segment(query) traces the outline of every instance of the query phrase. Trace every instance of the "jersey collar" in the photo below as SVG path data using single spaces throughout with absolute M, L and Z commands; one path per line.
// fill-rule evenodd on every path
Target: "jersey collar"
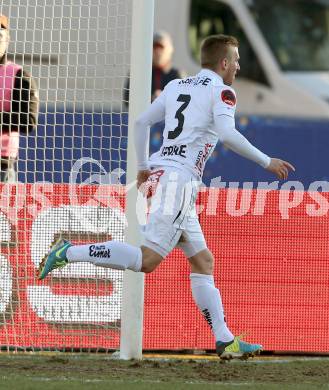
M 221 84 L 221 85 L 224 84 L 222 77 L 215 72 L 211 70 L 206 68 L 202 68 L 199 74 L 204 75 L 211 78 L 212 80 L 217 82 Z

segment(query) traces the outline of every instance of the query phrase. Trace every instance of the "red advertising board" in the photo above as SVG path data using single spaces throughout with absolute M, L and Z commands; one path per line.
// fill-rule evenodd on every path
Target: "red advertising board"
M 328 256 L 329 250 L 328 194 L 303 192 L 209 189 L 200 194 L 200 219 L 209 247 L 215 256 L 215 279 L 222 295 L 228 325 L 235 334 L 247 333 L 247 341 L 262 343 L 266 350 L 321 352 L 329 352 L 328 332 L 329 328 L 329 275 Z M 36 280 L 36 269 L 52 241 L 61 234 L 76 243 L 114 239 L 123 240 L 125 221 L 123 210 L 124 192 L 123 187 L 97 186 L 78 186 L 43 184 L 1 186 L 0 211 L 1 255 L 0 342 L 3 347 L 66 349 L 115 349 L 119 346 L 122 279 L 122 272 L 80 263 L 53 272 L 51 277 L 41 282 Z M 144 322 L 144 348 L 169 350 L 188 349 L 213 349 L 214 343 L 210 329 L 194 305 L 189 284 L 189 265 L 182 253 L 176 249 L 155 272 L 146 276 Z

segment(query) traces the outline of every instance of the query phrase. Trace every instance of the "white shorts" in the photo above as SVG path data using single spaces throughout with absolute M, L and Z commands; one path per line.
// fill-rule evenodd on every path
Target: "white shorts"
M 148 219 L 143 231 L 143 245 L 150 248 L 158 253 L 164 258 L 176 247 L 180 247 L 188 258 L 207 248 L 204 236 L 197 216 L 195 204 L 198 189 L 200 182 L 191 174 L 181 169 L 174 167 L 162 167 L 151 170 L 153 171 L 147 182 L 146 187 L 149 191 L 148 192 L 150 204 Z

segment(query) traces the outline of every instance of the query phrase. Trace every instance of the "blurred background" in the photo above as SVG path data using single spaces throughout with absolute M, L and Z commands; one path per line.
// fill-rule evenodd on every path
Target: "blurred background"
M 268 154 L 290 160 L 296 167 L 296 173 L 290 176 L 306 185 L 315 180 L 328 180 L 327 147 L 329 143 L 329 0 L 279 0 L 270 2 L 263 0 L 169 0 L 155 2 L 155 31 L 164 30 L 171 35 L 173 50 L 173 66 L 191 75 L 198 71 L 198 48 L 201 40 L 210 34 L 222 33 L 234 35 L 240 40 L 241 71 L 233 86 L 236 90 L 238 99 L 236 126 L 249 140 Z M 9 17 L 11 38 L 8 57 L 28 69 L 39 85 L 40 99 L 39 125 L 37 131 L 21 138 L 18 168 L 18 180 L 22 182 L 47 181 L 62 183 L 67 182 L 73 162 L 82 157 L 90 157 L 100 162 L 107 172 L 120 168 L 125 169 L 128 102 L 125 97 L 126 82 L 129 77 L 131 10 L 131 1 L 98 0 L 94 2 L 79 0 L 68 1 L 42 0 L 30 2 L 26 0 L 3 0 L 0 11 Z M 244 160 L 218 145 L 205 170 L 204 181 L 208 186 L 213 177 L 222 176 L 222 180 L 237 181 L 271 181 L 269 174 L 254 164 Z M 152 130 L 151 151 L 156 149 L 161 145 L 162 124 Z M 89 176 L 90 165 L 78 180 L 82 181 Z M 92 170 L 100 170 L 96 163 Z
M 255 0 L 184 0 L 177 2 L 173 1 L 157 2 L 156 19 L 155 23 L 157 28 L 166 29 L 172 34 L 175 46 L 174 63 L 183 68 L 189 73 L 196 73 L 198 68 L 198 47 L 203 38 L 211 34 L 223 33 L 236 36 L 240 43 L 239 49 L 241 70 L 233 86 L 237 93 L 238 100 L 236 126 L 249 140 L 271 156 L 280 156 L 296 165 L 296 173 L 291 176 L 292 180 L 299 180 L 307 187 L 313 180 L 329 180 L 326 146 L 329 139 L 329 1 L 323 0 L 281 0 L 275 1 Z M 270 181 L 269 175 L 254 164 L 242 159 L 218 145 L 205 170 L 204 181 L 207 185 L 212 178 L 220 175 L 224 181 Z M 171 15 L 167 20 L 165 14 Z

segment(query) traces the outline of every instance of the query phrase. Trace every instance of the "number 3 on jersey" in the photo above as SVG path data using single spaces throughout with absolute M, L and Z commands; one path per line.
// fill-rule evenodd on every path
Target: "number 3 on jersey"
M 173 131 L 169 131 L 168 134 L 168 139 L 174 139 L 178 137 L 181 133 L 183 129 L 185 117 L 184 118 L 183 112 L 187 107 L 190 102 L 191 98 L 191 96 L 187 94 L 180 94 L 177 99 L 178 102 L 182 102 L 183 103 L 176 112 L 175 117 L 178 121 L 178 125 L 177 126 Z

